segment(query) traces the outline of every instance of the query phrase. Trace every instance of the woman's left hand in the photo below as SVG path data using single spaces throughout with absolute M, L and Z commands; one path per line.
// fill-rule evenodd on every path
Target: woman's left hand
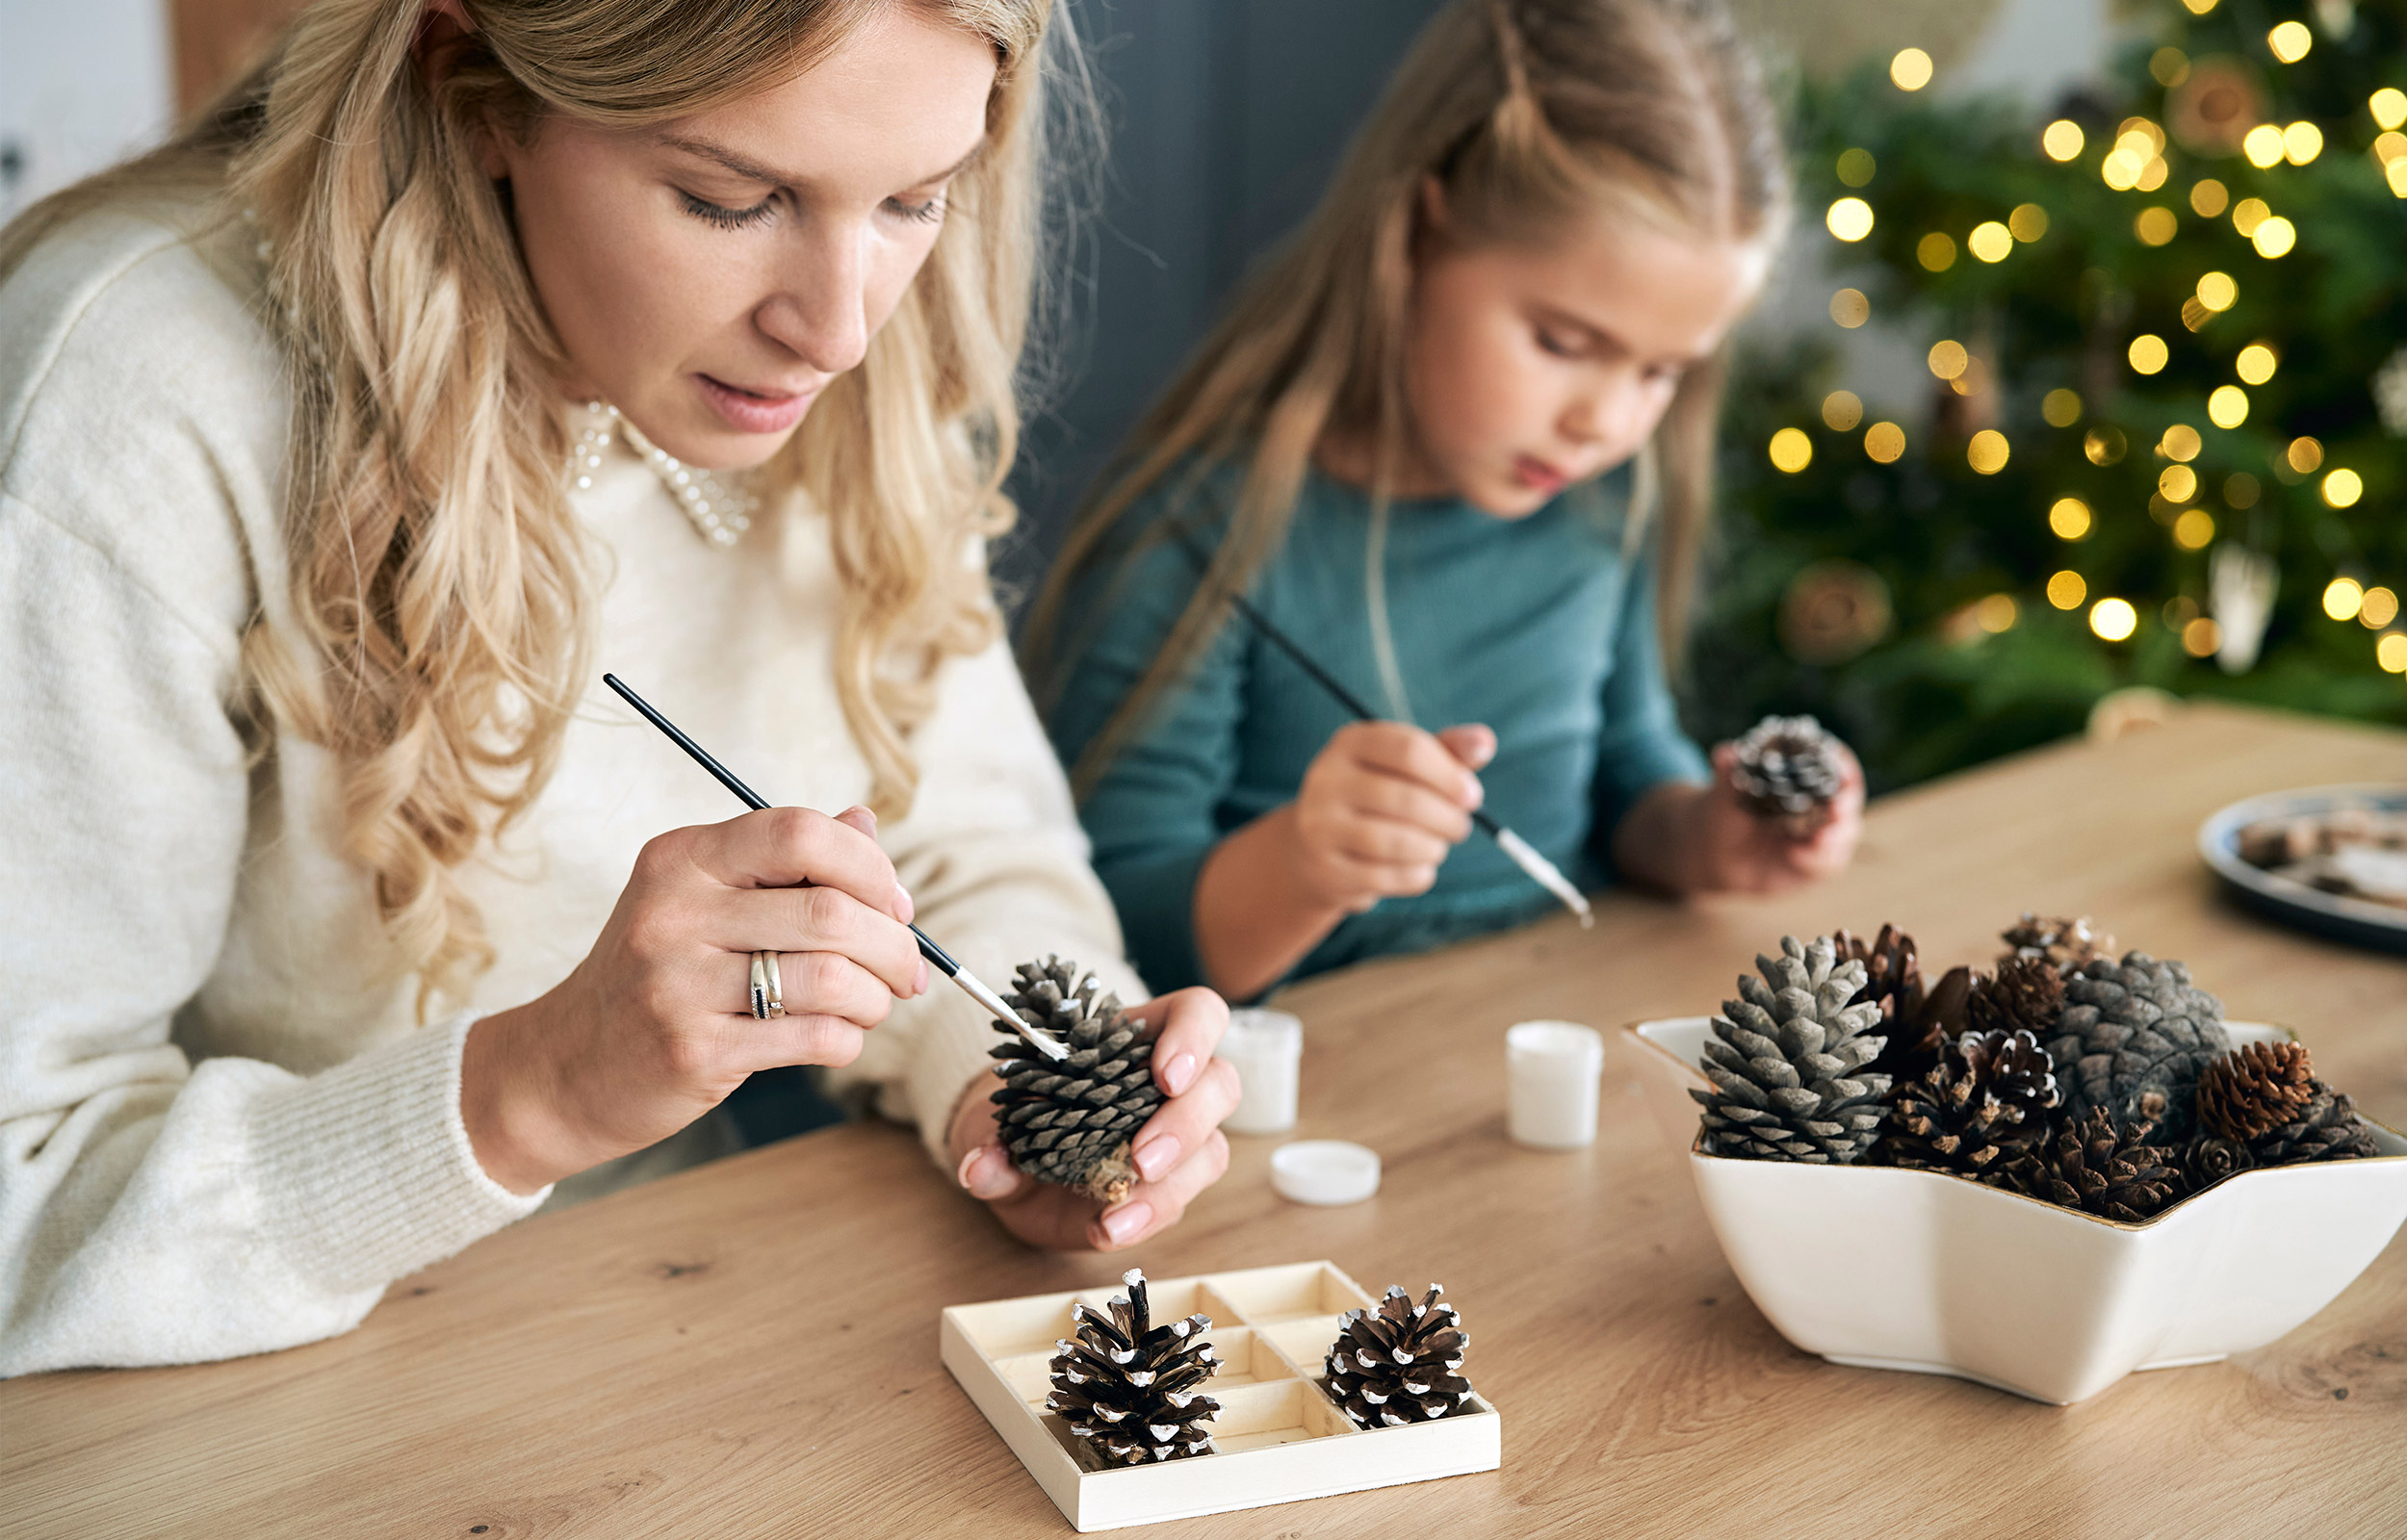
M 1123 1201 L 1107 1210 L 1073 1189 L 1033 1179 L 1012 1164 L 996 1134 L 992 1077 L 983 1075 L 966 1089 L 953 1114 L 949 1146 L 962 1188 L 989 1203 L 1009 1231 L 1030 1245 L 1057 1249 L 1117 1250 L 1137 1244 L 1179 1220 L 1188 1203 L 1225 1172 L 1229 1151 L 1219 1125 L 1237 1106 L 1240 1086 L 1233 1065 L 1213 1056 L 1229 1019 L 1226 1001 L 1209 989 L 1195 988 L 1173 992 L 1128 1010 L 1129 1017 L 1160 1026 L 1152 1060 L 1154 1081 L 1168 1098 L 1133 1138 L 1133 1157 L 1141 1179 Z
M 1715 781 L 1699 800 L 1696 810 L 1697 843 L 1705 863 L 1700 887 L 1758 893 L 1779 892 L 1832 875 L 1848 866 L 1862 834 L 1866 785 L 1859 761 L 1844 744 L 1836 746 L 1845 766 L 1839 792 L 1820 824 L 1802 835 L 1788 829 L 1781 820 L 1757 813 L 1743 800 L 1733 776 L 1736 749 L 1722 742 L 1711 753 Z

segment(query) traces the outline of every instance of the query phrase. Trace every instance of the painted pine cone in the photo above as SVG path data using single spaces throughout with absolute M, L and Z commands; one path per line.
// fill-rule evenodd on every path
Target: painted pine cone
M 2106 1109 L 2119 1124 L 2141 1120 L 2147 1114 L 2142 1098 L 2155 1093 L 2165 1101 L 2156 1138 L 2168 1144 L 2186 1142 L 2192 1126 L 2195 1091 L 2200 1070 L 2230 1046 L 2216 997 L 2193 987 L 2187 966 L 2133 951 L 2118 963 L 2097 959 L 2081 964 L 2065 981 L 2065 1002 L 2055 1036 L 2043 1040 L 2057 1067 L 2067 1117 L 2081 1118 L 2093 1109 Z
M 1330 1393 L 1358 1427 L 1372 1428 L 1438 1420 L 1467 1408 L 1474 1391 L 1460 1373 L 1468 1340 L 1453 1305 L 1441 1302 L 1442 1287 L 1434 1284 L 1416 1304 L 1401 1286 L 1391 1286 L 1375 1310 L 1350 1310 L 1340 1320 L 1340 1332 L 1326 1357 Z
M 1842 745 L 1810 715 L 1794 717 L 1767 716 L 1734 743 L 1733 780 L 1745 803 L 1760 816 L 1781 820 L 1798 833 L 1809 833 L 1827 819 L 1829 807 L 1839 796 L 1846 776 Z
M 2124 1222 L 2140 1222 L 2154 1217 L 2186 1194 L 2183 1173 L 2163 1161 L 2173 1153 L 2146 1142 L 2154 1127 L 2146 1122 L 2118 1123 L 2101 1107 L 2079 1120 L 2067 1120 L 2042 1148 L 2029 1175 L 2029 1194 L 2058 1204 Z
M 1130 1293 L 1111 1298 L 1103 1311 L 1079 1301 L 1072 1310 L 1075 1340 L 1061 1339 L 1049 1367 L 1052 1389 L 1046 1403 L 1106 1465 L 1139 1465 L 1215 1452 L 1206 1423 L 1220 1411 L 1220 1403 L 1200 1392 L 1220 1366 L 1205 1334 L 1213 1322 L 1199 1313 L 1158 1326 L 1152 1324 L 1146 1281 L 1140 1270 L 1130 1270 L 1122 1278 Z
M 1940 1170 L 1975 1177 L 1990 1185 L 2013 1185 L 2016 1157 L 2036 1147 L 2050 1133 L 2050 1113 L 2060 1097 L 2048 1057 L 2030 1031 L 1967 1033 L 1947 1047 L 1942 1063 L 1920 1079 L 1891 1089 L 1890 1117 L 1873 1157 L 1876 1162 L 1913 1168 Z
M 2373 1128 L 2356 1115 L 2352 1100 L 2318 1079 L 2312 1082 L 2312 1098 L 2291 1121 L 2250 1142 L 2250 1151 L 2260 1166 L 2279 1166 L 2338 1159 L 2364 1158 L 2381 1153 Z
M 1126 1019 L 1117 999 L 1072 962 L 1050 956 L 1042 963 L 1023 963 L 1016 970 L 1016 988 L 1004 997 L 1030 1025 L 1051 1033 L 1072 1051 L 1064 1061 L 1047 1060 L 1007 1022 L 994 1023 L 1004 1038 L 989 1050 L 1005 1084 L 992 1094 L 1002 1141 L 1016 1165 L 1039 1179 L 1076 1189 L 1107 1204 L 1120 1202 L 1138 1178 L 1129 1151 L 1131 1137 L 1165 1099 L 1152 1078 L 1152 1035 Z
M 1864 1158 L 1886 1113 L 1879 1100 L 1891 1078 L 1866 1069 L 1886 1040 L 1871 1030 L 1878 1021 L 1877 1005 L 1852 1002 L 1865 982 L 1862 962 L 1837 962 L 1831 939 L 1818 937 L 1810 945 L 1786 936 L 1780 957 L 1758 957 L 1760 976 L 1740 976 L 1740 999 L 1724 1002 L 1724 1015 L 1714 1017 L 1702 1067 L 1714 1090 L 1689 1092 L 1703 1106 L 1703 1147 L 1711 1155 L 1850 1165 Z
M 2001 957 L 2001 962 L 2023 957 L 2040 957 L 2065 973 L 2082 964 L 2098 959 L 2112 960 L 2115 937 L 2097 929 L 2089 916 L 2045 918 L 2026 911 L 2018 922 L 2001 935 L 2009 949 Z
M 2299 1116 L 2315 1096 L 2311 1056 L 2303 1043 L 2291 1042 L 2247 1042 L 2215 1059 L 2201 1071 L 2196 1095 L 2196 1114 L 2201 1132 L 2245 1143 L 2287 1124 Z

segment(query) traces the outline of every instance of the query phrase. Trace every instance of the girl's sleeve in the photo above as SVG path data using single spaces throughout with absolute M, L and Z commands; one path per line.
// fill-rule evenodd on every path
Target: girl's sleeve
M 1158 696 L 1138 732 L 1111 760 L 1079 809 L 1094 849 L 1095 866 L 1118 911 L 1133 961 L 1157 987 L 1166 989 L 1206 983 L 1194 941 L 1192 904 L 1200 867 L 1226 832 L 1217 816 L 1235 780 L 1246 686 L 1246 649 L 1240 628 L 1225 625 L 1186 676 Z M 1052 741 L 1072 765 L 1135 689 L 1198 586 L 1196 560 L 1176 540 L 1157 543 L 1085 586 L 1098 612 L 1071 615 L 1064 629 L 1080 643 L 1051 717 Z
M 1017 964 L 1051 954 L 1078 962 L 1128 1005 L 1150 997 L 1144 982 L 1123 958 L 1122 937 L 1109 899 L 1092 872 L 1065 777 L 1043 732 L 1006 643 L 999 639 L 981 653 L 945 663 L 936 708 L 911 740 L 922 775 L 910 813 L 879 832 L 926 934 L 990 987 L 1008 993 Z M 895 1005 L 853 1065 L 829 1072 L 831 1090 L 868 1095 L 885 1116 L 915 1124 L 939 1166 L 949 1166 L 947 1138 L 952 1112 L 967 1090 L 992 1086 L 990 1047 L 998 1040 L 990 1015 L 957 987 L 932 971 L 929 992 Z
M 0 680 L 8 680 L 0 730 L 0 1376 L 60 1368 L 195 1362 L 272 1349 L 332 1336 L 354 1325 L 394 1280 L 536 1207 L 492 1183 L 475 1161 L 456 1106 L 464 1018 L 412 1032 L 308 1077 L 262 1061 L 224 1057 L 193 1063 L 175 1041 L 172 1023 L 215 970 L 240 874 L 253 767 L 226 706 L 238 692 L 237 645 L 250 602 L 236 505 L 273 493 L 259 453 L 195 427 L 191 402 L 249 399 L 263 422 L 275 422 L 273 362 L 213 332 L 193 346 L 198 317 L 243 335 L 232 297 L 195 266 L 188 277 L 150 275 L 131 293 L 107 293 L 110 272 L 88 273 L 83 306 L 0 304 Z
M 1658 634 L 1655 568 L 1649 559 L 1629 565 L 1610 672 L 1606 678 L 1600 716 L 1600 737 L 1592 786 L 1592 852 L 1609 866 L 1613 835 L 1622 816 L 1652 788 L 1667 782 L 1707 783 L 1712 778 L 1709 763 L 1701 750 L 1681 729 L 1673 697 L 1667 681 Z

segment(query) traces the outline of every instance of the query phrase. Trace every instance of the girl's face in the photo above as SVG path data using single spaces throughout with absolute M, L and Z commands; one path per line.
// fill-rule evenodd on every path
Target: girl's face
M 1418 258 L 1408 327 L 1405 386 L 1411 448 L 1400 494 L 1459 497 L 1500 518 L 1532 514 L 1566 487 L 1619 465 L 1643 447 L 1669 404 L 1683 370 L 1711 356 L 1760 288 L 1769 260 L 1763 244 L 1671 234 L 1633 218 L 1600 217 L 1545 245 L 1457 244 L 1444 237 L 1443 210 L 1432 192 L 1429 236 Z
M 611 401 L 666 452 L 701 468 L 735 469 L 763 463 L 784 444 L 832 379 L 856 366 L 935 244 L 950 179 L 981 146 L 996 61 L 987 42 L 896 6 L 883 10 L 807 73 L 733 105 L 644 129 L 614 129 L 549 116 L 530 143 L 496 135 L 488 170 L 509 179 L 517 232 L 535 291 L 573 366 L 572 392 Z

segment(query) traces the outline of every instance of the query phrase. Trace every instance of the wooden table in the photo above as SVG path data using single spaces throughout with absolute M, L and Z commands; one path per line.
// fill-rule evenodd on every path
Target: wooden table
M 1712 1009 L 1755 952 L 1782 933 L 1906 922 L 1929 960 L 1989 960 L 1996 931 L 2023 909 L 2095 912 L 2130 944 L 2190 961 L 2236 1015 L 2299 1025 L 2323 1073 L 2391 1125 L 2407 1125 L 2407 963 L 2273 929 L 2221 902 L 2190 845 L 2200 819 L 2236 797 L 2311 783 L 2407 779 L 2407 735 L 2202 705 L 2167 727 L 2107 745 L 2066 744 L 1881 801 L 1851 873 L 1807 896 L 1679 907 L 1615 896 L 1591 934 L 1562 922 L 1311 983 L 1286 998 L 1307 1024 L 1302 1136 L 1345 1136 L 1380 1149 L 1387 1174 L 1377 1200 L 1338 1211 L 1292 1207 L 1268 1191 L 1269 1140 L 1240 1140 L 1229 1177 L 1134 1259 L 1157 1276 L 1329 1256 L 1370 1286 L 1442 1280 L 1475 1336 L 1470 1373 L 1507 1419 L 1501 1472 L 1156 1527 L 1153 1536 L 2108 1535 L 2407 1535 L 2407 1237 L 2317 1318 L 2273 1346 L 2223 1364 L 2135 1375 L 2063 1410 L 1953 1379 L 1837 1368 L 1793 1350 L 1755 1311 L 1722 1261 L 1679 1163 L 1640 1105 L 1626 1054 L 1608 1058 L 1603 1136 L 1591 1151 L 1541 1155 L 1505 1141 L 1501 1032 L 1515 1019 L 1566 1016 L 1603 1026 Z M 395 1288 L 349 1337 L 246 1361 L 162 1371 L 63 1373 L 0 1384 L 0 1532 L 10 1536 L 1063 1536 L 1070 1529 L 938 1363 L 936 1315 L 944 1304 L 1111 1282 L 1130 1259 L 1034 1254 L 1010 1244 L 895 1128 L 858 1125 L 813 1135 L 506 1231 Z

